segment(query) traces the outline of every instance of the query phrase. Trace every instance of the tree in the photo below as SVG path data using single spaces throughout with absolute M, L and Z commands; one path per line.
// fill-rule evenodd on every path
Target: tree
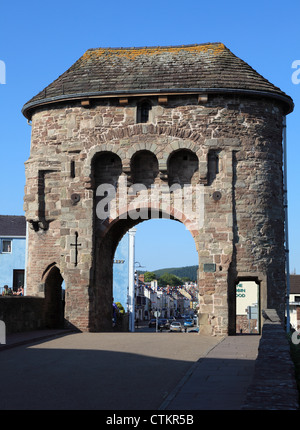
M 157 279 L 157 277 L 154 272 L 150 272 L 148 271 L 144 273 L 144 281 L 146 282 L 150 282 L 156 279 Z
M 159 284 L 163 286 L 169 285 L 172 286 L 178 286 L 182 284 L 182 279 L 175 275 L 168 273 L 164 273 L 159 279 Z

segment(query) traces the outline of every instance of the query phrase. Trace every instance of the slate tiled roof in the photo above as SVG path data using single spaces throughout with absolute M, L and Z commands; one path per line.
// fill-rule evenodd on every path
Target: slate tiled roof
M 290 275 L 290 293 L 293 294 L 300 294 L 300 275 Z
M 162 47 L 126 48 L 106 48 L 90 49 L 73 65 L 57 79 L 25 104 L 23 108 L 23 113 L 26 117 L 30 117 L 30 110 L 39 105 L 64 100 L 101 95 L 105 95 L 153 93 L 188 91 L 186 92 L 217 92 L 224 91 L 261 92 L 283 100 L 287 105 L 287 110 L 291 112 L 293 104 L 292 99 L 258 73 L 221 43 L 207 43 L 209 44 Z
M 25 216 L 16 216 L 4 215 L 0 215 L 0 237 L 7 236 L 26 236 L 26 221 Z

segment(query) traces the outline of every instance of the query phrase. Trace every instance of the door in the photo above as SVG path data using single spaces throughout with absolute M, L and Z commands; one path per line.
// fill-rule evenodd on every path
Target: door
M 13 291 L 16 292 L 17 292 L 20 287 L 24 287 L 24 269 L 14 269 L 13 272 Z

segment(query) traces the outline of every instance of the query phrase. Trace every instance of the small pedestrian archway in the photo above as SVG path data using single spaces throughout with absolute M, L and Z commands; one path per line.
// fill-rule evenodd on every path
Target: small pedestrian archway
M 54 262 L 45 272 L 43 278 L 44 286 L 45 308 L 45 327 L 52 329 L 63 328 L 64 326 L 64 303 L 65 303 L 62 286 L 63 282 L 63 278 L 59 269 Z

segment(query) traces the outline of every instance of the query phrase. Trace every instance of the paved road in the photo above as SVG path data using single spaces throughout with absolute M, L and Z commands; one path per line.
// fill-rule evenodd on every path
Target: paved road
M 203 337 L 196 334 L 174 333 L 161 333 L 75 333 L 38 343 L 31 346 L 20 346 L 0 352 L 1 371 L 0 386 L 1 409 L 99 409 L 103 410 L 116 409 L 157 409 L 178 383 L 192 365 L 221 340 L 213 337 Z
M 244 335 L 242 336 L 233 336 L 227 337 L 214 348 L 209 351 L 207 355 L 196 362 L 174 391 L 164 402 L 162 409 L 169 410 L 240 410 L 243 405 L 247 390 L 253 379 L 255 360 L 257 356 L 260 336 L 256 335 Z

